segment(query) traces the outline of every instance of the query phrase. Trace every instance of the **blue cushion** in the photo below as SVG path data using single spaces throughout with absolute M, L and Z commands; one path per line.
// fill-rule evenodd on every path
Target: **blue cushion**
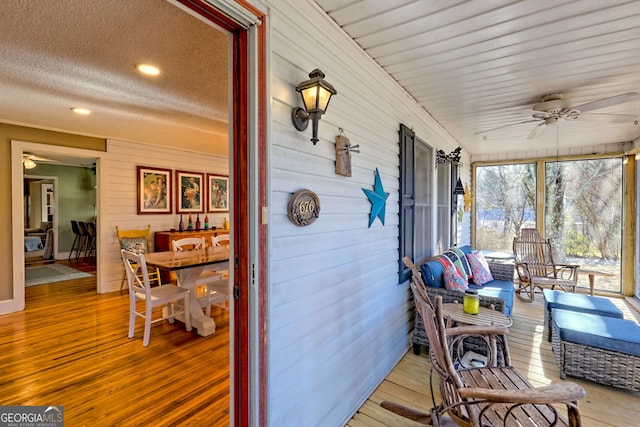
M 561 340 L 636 356 L 640 356 L 640 327 L 634 321 L 555 308 L 551 310 L 554 327 Z
M 458 248 L 467 255 L 472 253 L 473 251 L 470 245 L 463 245 L 465 246 L 461 246 Z
M 548 289 L 544 289 L 543 292 L 545 310 L 550 310 L 556 308 L 611 317 L 623 319 L 623 312 L 612 302 L 606 298 L 594 297 L 583 294 L 570 293 Z
M 424 262 L 421 267 L 421 271 L 426 285 L 431 287 L 442 288 L 444 287 L 444 266 L 441 262 L 434 258 L 432 258 Z
M 504 300 L 504 304 L 505 306 L 503 312 L 507 315 L 511 315 L 512 311 L 514 294 L 514 284 L 512 282 L 495 279 L 481 286 L 473 284 L 468 285 L 469 289 L 477 290 L 480 297 L 485 296 L 500 298 Z

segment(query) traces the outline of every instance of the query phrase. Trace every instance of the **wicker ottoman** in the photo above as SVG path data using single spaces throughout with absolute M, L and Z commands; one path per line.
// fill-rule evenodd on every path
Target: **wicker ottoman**
M 579 312 L 623 319 L 624 316 L 621 310 L 616 307 L 609 299 L 580 294 L 545 289 L 543 290 L 544 304 L 544 326 L 547 332 L 548 341 L 552 341 L 551 322 L 551 309 L 558 308 Z
M 573 311 L 553 308 L 552 313 L 552 345 L 557 363 L 560 367 L 560 378 L 565 379 L 567 375 L 583 378 L 605 385 L 636 391 L 640 391 L 640 327 L 634 321 Z

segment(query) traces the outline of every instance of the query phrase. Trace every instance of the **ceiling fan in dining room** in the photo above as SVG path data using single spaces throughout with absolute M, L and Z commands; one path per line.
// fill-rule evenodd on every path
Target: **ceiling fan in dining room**
M 42 156 L 36 155 L 35 153 L 25 152 L 23 154 L 23 164 L 26 169 L 32 169 L 36 167 L 37 163 L 41 162 L 44 163 L 58 163 L 61 161 L 54 159 L 49 158 Z
M 584 120 L 597 121 L 613 123 L 628 123 L 633 122 L 637 119 L 637 115 L 629 114 L 597 113 L 593 111 L 640 99 L 640 93 L 634 92 L 629 92 L 623 94 L 590 102 L 575 106 L 571 106 L 571 103 L 566 99 L 562 93 L 556 93 L 543 96 L 540 101 L 532 106 L 533 113 L 530 119 L 508 124 L 485 130 L 476 133 L 476 135 L 485 135 L 491 132 L 509 127 L 531 123 L 537 123 L 526 138 L 529 139 L 534 139 L 546 128 L 562 119 L 567 121 Z

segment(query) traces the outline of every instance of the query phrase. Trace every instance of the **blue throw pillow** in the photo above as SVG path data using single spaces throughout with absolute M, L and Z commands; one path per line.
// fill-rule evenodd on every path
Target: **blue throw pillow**
M 422 275 L 426 285 L 430 287 L 440 288 L 444 287 L 444 266 L 443 262 L 437 256 L 426 261 L 422 264 L 421 269 Z

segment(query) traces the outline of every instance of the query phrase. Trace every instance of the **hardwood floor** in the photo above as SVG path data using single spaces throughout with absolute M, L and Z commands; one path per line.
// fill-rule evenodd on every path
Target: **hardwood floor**
M 363 405 L 347 425 L 351 427 L 416 426 L 422 425 L 402 418 L 382 408 L 379 404 L 385 400 L 394 401 L 426 412 L 432 406 L 429 388 L 429 361 L 424 348 L 418 357 L 410 350 Z M 526 374 L 534 385 L 545 385 L 561 381 L 550 343 L 543 336 L 543 316 L 542 297 L 538 298 L 533 304 L 520 301 L 517 297 L 514 303 L 513 325 L 510 329 L 510 347 L 513 364 Z M 568 380 L 581 384 L 587 391 L 587 397 L 579 402 L 584 426 L 612 426 L 623 427 L 640 425 L 640 393 L 617 389 L 574 378 L 568 376 Z M 625 318 L 640 320 L 638 312 L 628 306 L 625 300 L 616 298 L 611 300 L 625 313 Z
M 185 330 L 182 323 L 159 322 L 152 325 L 150 344 L 146 349 L 142 345 L 143 319 L 137 320 L 134 339 L 127 339 L 129 294 L 117 292 L 97 296 L 94 277 L 26 288 L 26 311 L 0 316 L 0 341 L 2 348 L 0 355 L 0 405 L 64 405 L 65 426 L 131 426 L 152 425 L 157 426 L 180 425 L 215 426 L 230 425 L 229 311 L 213 307 L 211 316 L 216 320 L 216 333 L 206 338 Z M 92 272 L 94 266 L 71 262 L 70 266 Z

